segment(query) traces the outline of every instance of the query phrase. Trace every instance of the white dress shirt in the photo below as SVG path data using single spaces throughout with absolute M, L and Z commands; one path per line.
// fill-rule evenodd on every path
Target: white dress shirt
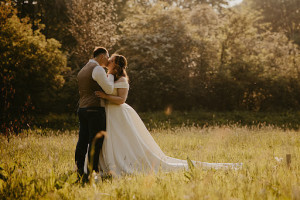
M 109 74 L 107 75 L 103 67 L 99 65 L 99 64 L 96 60 L 92 59 L 91 59 L 88 61 L 97 64 L 97 65 L 93 70 L 92 74 L 92 78 L 97 82 L 107 95 L 108 94 L 112 94 L 114 89 L 114 76 L 111 74 Z

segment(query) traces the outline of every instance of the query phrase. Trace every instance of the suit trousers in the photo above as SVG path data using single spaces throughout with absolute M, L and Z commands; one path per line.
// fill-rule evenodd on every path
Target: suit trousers
M 79 131 L 79 136 L 76 148 L 75 155 L 75 160 L 78 170 L 78 172 L 83 174 L 84 170 L 85 157 L 88 150 L 88 158 L 89 162 L 88 166 L 92 165 L 92 170 L 99 172 L 98 164 L 99 162 L 99 155 L 102 148 L 103 143 L 104 139 L 104 135 L 98 136 L 96 137 L 97 134 L 102 131 L 106 131 L 106 115 L 104 107 L 90 107 L 86 108 L 79 108 L 78 111 L 79 122 L 80 126 Z M 88 174 L 89 172 L 89 167 L 88 168 Z M 89 149 L 87 149 L 89 144 Z

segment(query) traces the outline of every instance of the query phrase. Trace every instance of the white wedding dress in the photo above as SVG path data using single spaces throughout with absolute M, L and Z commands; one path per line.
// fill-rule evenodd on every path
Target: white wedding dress
M 104 173 L 112 173 L 115 177 L 123 174 L 142 173 L 164 171 L 166 172 L 180 169 L 188 169 L 188 163 L 186 160 L 182 160 L 166 156 L 155 141 L 134 109 L 126 103 L 119 105 L 107 102 L 106 109 L 107 133 L 105 137 L 102 149 L 100 153 L 100 161 L 99 166 Z M 205 168 L 213 168 L 217 169 L 222 168 L 228 168 L 238 169 L 241 164 L 236 163 L 210 163 L 195 161 L 191 161 L 197 166 Z M 129 88 L 129 84 L 126 82 L 119 82 L 114 85 L 115 89 L 112 95 L 117 95 L 117 88 Z

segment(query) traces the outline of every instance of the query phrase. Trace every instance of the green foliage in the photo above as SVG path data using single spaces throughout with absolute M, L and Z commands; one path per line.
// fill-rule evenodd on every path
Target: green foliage
M 216 107 L 223 110 L 234 109 L 261 110 L 287 108 L 291 105 L 298 109 L 299 101 L 297 97 L 292 98 L 280 99 L 280 96 L 284 96 L 283 90 L 279 90 L 278 84 L 283 88 L 289 88 L 292 82 L 298 82 L 299 73 L 298 72 L 298 65 L 292 62 L 294 56 L 289 53 L 294 50 L 295 46 L 289 42 L 283 34 L 277 33 L 272 33 L 268 31 L 268 26 L 258 23 L 260 17 L 259 13 L 255 12 L 246 8 L 238 11 L 234 10 L 226 12 L 222 22 L 220 36 L 220 65 L 216 72 L 216 78 L 210 87 L 207 87 L 214 92 L 206 96 L 212 103 L 209 107 Z M 297 88 L 291 88 L 291 95 L 295 94 Z M 293 103 L 287 102 L 292 100 Z
M 75 63 L 73 60 L 72 64 L 77 64 L 77 70 L 84 66 L 91 57 L 93 50 L 98 46 L 103 46 L 109 49 L 115 44 L 117 39 L 115 19 L 116 18 L 114 1 L 85 0 L 74 0 L 66 3 L 67 6 L 67 10 L 70 22 L 68 25 L 68 29 L 71 34 L 76 41 L 76 47 L 69 51 L 71 57 L 77 61 Z
M 50 111 L 54 113 L 75 113 L 78 100 L 77 82 L 76 78 L 78 71 L 90 58 L 93 48 L 98 45 L 107 47 L 112 55 L 115 51 L 126 56 L 129 62 L 128 72 L 130 80 L 129 104 L 139 111 L 154 111 L 169 108 L 177 110 L 203 109 L 225 111 L 239 110 L 266 111 L 298 110 L 300 106 L 300 81 L 300 58 L 297 43 L 299 25 L 298 14 L 299 6 L 296 1 L 273 1 L 259 2 L 255 0 L 247 1 L 236 7 L 230 8 L 226 7 L 227 1 L 221 0 L 148 1 L 144 0 L 106 1 L 91 0 L 87 1 L 42 0 L 32 1 L 23 1 L 15 0 L 12 7 L 2 3 L 0 12 L 1 22 L 1 84 L 2 92 L 1 107 L 12 109 L 3 112 L 10 118 L 13 114 L 21 117 L 16 121 L 8 120 L 9 127 L 19 127 L 16 123 L 26 124 L 29 120 L 33 107 L 44 115 Z M 66 70 L 66 58 L 71 70 Z M 56 41 L 48 38 L 54 38 L 60 42 L 62 46 Z M 20 21 L 16 16 L 20 18 L 29 17 Z M 65 125 L 57 123 L 56 127 Z M 64 54 L 58 49 L 64 49 Z
M 56 130 L 74 130 L 78 129 L 79 125 L 79 122 L 78 117 L 76 112 L 72 113 L 62 114 L 51 113 L 47 114 L 49 115 L 41 115 L 38 117 L 36 119 L 33 123 L 32 126 L 35 127 L 44 128 L 48 128 Z
M 121 49 L 117 52 L 123 54 L 128 58 L 130 65 L 129 69 L 131 88 L 130 96 L 131 102 L 137 106 L 139 110 L 154 109 L 160 109 L 170 104 L 173 104 L 179 107 L 184 107 L 183 102 L 176 100 L 179 98 L 183 98 L 181 94 L 186 90 L 185 86 L 188 82 L 188 73 L 186 61 L 184 58 L 188 56 L 190 48 L 189 49 L 190 40 L 187 36 L 185 28 L 184 22 L 180 20 L 183 16 L 179 9 L 173 9 L 166 11 L 163 4 L 158 4 L 148 9 L 141 7 L 134 7 L 127 11 L 132 13 L 130 18 L 126 20 L 122 23 L 122 38 L 120 44 Z
M 214 8 L 214 9 L 218 9 L 218 11 L 220 11 L 225 8 L 223 7 L 229 4 L 227 3 L 233 0 L 165 0 L 162 2 L 167 2 L 166 7 L 171 7 L 175 5 L 175 6 L 183 8 L 192 9 L 196 6 L 201 5 L 208 5 Z M 134 3 L 144 4 L 148 5 L 152 3 L 158 3 L 162 1 L 158 0 L 154 0 L 150 2 L 146 0 L 138 0 L 133 2 L 136 2 Z
M 197 126 L 197 127 L 220 126 L 246 126 L 250 127 L 261 126 L 267 126 L 276 127 L 284 129 L 293 129 L 298 130 L 300 122 L 300 112 L 254 112 L 244 111 L 222 112 L 218 112 L 199 110 L 195 110 L 187 112 L 174 111 L 170 114 L 166 115 L 165 112 L 155 112 L 139 113 L 141 117 L 146 125 L 148 129 L 160 129 L 164 130 L 187 126 L 188 127 Z
M 189 181 L 193 181 L 195 177 L 195 167 L 193 163 L 190 159 L 191 158 L 187 157 L 188 166 L 188 170 L 186 171 L 184 175 L 187 179 Z
M 46 0 L 48 1 L 40 0 L 31 0 L 29 1 L 19 0 L 12 1 L 14 6 L 17 10 L 17 14 L 19 18 L 23 18 L 28 17 L 33 29 L 35 30 L 39 28 L 39 23 L 46 25 L 41 32 L 48 38 L 54 38 L 59 41 L 62 45 L 62 50 L 71 50 L 76 44 L 76 40 L 73 38 L 68 29 L 68 25 L 70 22 L 68 14 L 68 8 L 66 4 L 66 1 L 62 0 Z
M 164 130 L 168 129 L 172 129 L 180 127 L 191 127 L 195 126 L 199 127 L 216 126 L 247 126 L 251 127 L 262 126 L 268 126 L 281 128 L 287 130 L 292 129 L 299 130 L 300 118 L 300 112 L 291 111 L 273 112 L 258 112 L 240 111 L 222 112 L 199 110 L 195 109 L 191 111 L 168 111 L 162 111 L 138 113 L 149 130 L 158 129 Z M 78 116 L 74 114 L 73 115 L 67 114 L 54 114 L 53 113 L 43 116 L 39 116 L 34 122 L 32 128 L 43 128 L 40 130 L 78 130 L 79 125 Z M 43 135 L 48 131 L 43 131 L 39 133 Z
M 264 22 L 268 22 L 272 26 L 272 30 L 276 32 L 284 32 L 290 40 L 295 42 L 296 44 L 300 45 L 300 6 L 298 0 L 266 0 L 262 1 L 258 0 L 245 0 L 245 3 L 249 4 L 252 8 L 257 10 L 261 10 L 264 18 L 261 20 Z
M 27 19 L 19 19 L 10 4 L 1 2 L 0 47 L 0 73 L 1 79 L 0 86 L 2 95 L 1 102 L 1 132 L 7 132 L 15 131 L 28 123 L 27 115 L 27 111 L 35 110 L 46 112 L 50 110 L 49 108 L 55 104 L 55 94 L 58 88 L 62 86 L 64 82 L 62 72 L 69 70 L 66 67 L 66 58 L 60 50 L 61 46 L 59 42 L 53 39 L 46 39 L 39 29 L 33 31 Z
M 284 34 L 271 32 L 269 26 L 260 22 L 261 14 L 248 7 L 241 7 L 237 9 L 224 9 L 221 14 L 216 12 L 211 6 L 205 5 L 195 6 L 188 9 L 179 8 L 159 1 L 152 4 L 135 4 L 129 0 L 127 7 L 128 15 L 122 23 L 121 35 L 118 52 L 128 57 L 129 63 L 129 75 L 131 79 L 131 90 L 128 101 L 139 110 L 161 110 L 169 106 L 181 110 L 193 107 L 203 107 L 216 110 L 266 110 L 299 109 L 299 97 L 297 92 L 299 85 L 299 50 L 288 39 Z

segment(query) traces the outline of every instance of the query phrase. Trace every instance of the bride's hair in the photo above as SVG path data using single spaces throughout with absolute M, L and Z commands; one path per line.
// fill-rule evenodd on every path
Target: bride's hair
M 114 63 L 115 61 L 115 69 L 117 73 L 113 76 L 115 76 L 115 81 L 119 79 L 121 77 L 125 77 L 128 81 L 128 76 L 126 71 L 127 65 L 127 60 L 124 56 L 116 54 L 111 55 L 115 57 Z

